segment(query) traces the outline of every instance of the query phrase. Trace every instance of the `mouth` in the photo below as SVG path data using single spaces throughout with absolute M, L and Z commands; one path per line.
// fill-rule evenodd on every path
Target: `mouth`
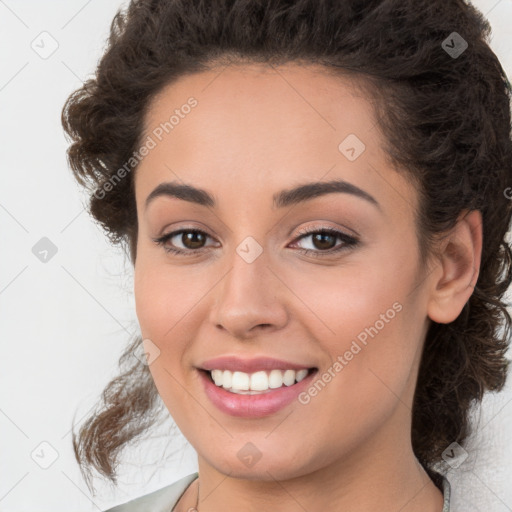
M 270 393 L 277 389 L 293 386 L 299 383 L 318 370 L 315 366 L 310 368 L 292 369 L 280 370 L 282 369 L 261 370 L 251 373 L 240 371 L 223 370 L 218 368 L 210 370 L 199 369 L 212 384 L 230 393 L 246 395 L 253 395 Z
M 197 368 L 205 394 L 211 403 L 220 411 L 230 416 L 251 419 L 262 418 L 274 414 L 295 402 L 298 398 L 311 384 L 318 370 L 317 366 L 308 368 L 259 370 L 252 373 L 216 368 L 212 370 Z

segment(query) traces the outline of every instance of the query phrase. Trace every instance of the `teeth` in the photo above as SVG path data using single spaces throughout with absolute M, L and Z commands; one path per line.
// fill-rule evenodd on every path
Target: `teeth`
M 272 389 L 282 387 L 283 383 L 283 372 L 280 370 L 272 370 L 268 378 L 268 387 Z
M 265 371 L 261 371 L 251 374 L 250 379 L 250 389 L 256 391 L 263 391 L 268 389 L 268 379 L 267 375 Z
M 232 386 L 232 372 L 225 370 L 222 375 L 223 381 L 222 385 L 224 386 L 224 385 L 229 388 Z
M 224 382 L 223 375 L 223 371 L 221 370 L 215 369 L 210 372 L 215 384 L 218 386 L 222 386 L 223 382 Z
M 308 369 L 294 370 L 290 369 L 286 370 L 280 370 L 276 369 L 272 370 L 268 373 L 265 371 L 260 371 L 250 374 L 238 371 L 233 372 L 226 370 L 215 369 L 210 371 L 211 377 L 216 385 L 235 393 L 244 394 L 256 394 L 285 386 L 290 386 L 301 381 L 308 375 Z
M 249 374 L 243 372 L 235 371 L 232 375 L 231 388 L 239 390 L 249 390 L 250 378 Z M 226 370 L 223 374 L 225 375 Z
M 302 380 L 306 377 L 308 373 L 308 369 L 302 369 L 296 372 L 296 381 L 299 382 Z

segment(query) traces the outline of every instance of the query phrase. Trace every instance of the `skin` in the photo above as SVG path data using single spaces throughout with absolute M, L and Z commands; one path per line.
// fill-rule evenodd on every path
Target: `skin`
M 145 136 L 192 96 L 199 104 L 143 158 L 134 177 L 139 227 L 135 268 L 136 310 L 143 337 L 156 345 L 161 353 L 149 367 L 158 391 L 175 422 L 198 453 L 200 512 L 243 510 L 315 511 L 320 510 L 441 512 L 443 497 L 414 457 L 410 441 L 411 409 L 422 346 L 430 320 L 453 322 L 470 296 L 478 276 L 481 248 L 481 218 L 478 211 L 467 213 L 438 245 L 438 252 L 424 268 L 420 263 L 415 217 L 418 200 L 415 188 L 387 162 L 371 103 L 347 78 L 332 77 L 316 66 L 243 64 L 190 75 L 165 87 L 151 103 L 146 116 Z M 318 367 L 321 375 L 349 348 L 356 337 L 396 303 L 403 308 L 307 405 L 295 401 L 276 413 L 258 419 L 236 418 L 219 411 L 206 397 L 195 366 L 210 358 L 222 355 L 274 357 Z M 272 209 L 272 194 L 306 182 L 327 181 L 339 177 L 373 195 L 380 207 L 348 193 L 332 193 L 286 208 Z M 174 180 L 207 189 L 219 204 L 214 209 L 171 197 L 158 197 L 145 208 L 146 198 L 158 184 Z M 200 254 L 180 256 L 168 253 L 152 239 L 183 228 L 204 230 L 208 234 Z M 328 255 L 319 254 L 344 243 L 334 236 L 328 248 L 297 232 L 303 227 L 332 228 L 358 237 L 359 245 Z M 337 147 L 348 134 L 356 134 L 367 148 L 355 161 L 349 161 Z M 262 254 L 249 265 L 235 250 L 250 235 L 262 247 Z M 244 465 L 236 453 L 250 441 L 263 455 L 253 467 Z M 184 494 L 174 510 L 185 511 L 196 504 L 198 489 L 196 480 Z M 167 243 L 184 250 L 194 249 L 180 234 Z M 319 256 L 300 254 L 301 247 L 316 251 Z

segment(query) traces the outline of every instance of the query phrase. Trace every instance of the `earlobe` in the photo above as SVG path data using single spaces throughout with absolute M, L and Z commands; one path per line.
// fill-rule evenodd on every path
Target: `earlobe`
M 455 320 L 472 294 L 478 278 L 481 258 L 482 242 L 482 221 L 481 212 L 477 210 L 463 211 L 456 225 L 442 242 L 441 249 L 437 259 L 438 272 L 434 272 L 427 312 L 430 319 L 438 323 L 449 323 Z

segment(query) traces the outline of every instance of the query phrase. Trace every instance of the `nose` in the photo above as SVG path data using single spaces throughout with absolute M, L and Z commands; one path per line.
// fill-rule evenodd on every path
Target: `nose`
M 231 267 L 214 289 L 214 303 L 210 312 L 210 322 L 218 329 L 222 329 L 238 339 L 248 339 L 260 335 L 263 330 L 270 331 L 283 328 L 289 320 L 286 305 L 286 287 L 269 265 L 268 259 L 264 251 L 255 260 L 249 263 L 236 252 L 231 259 Z

